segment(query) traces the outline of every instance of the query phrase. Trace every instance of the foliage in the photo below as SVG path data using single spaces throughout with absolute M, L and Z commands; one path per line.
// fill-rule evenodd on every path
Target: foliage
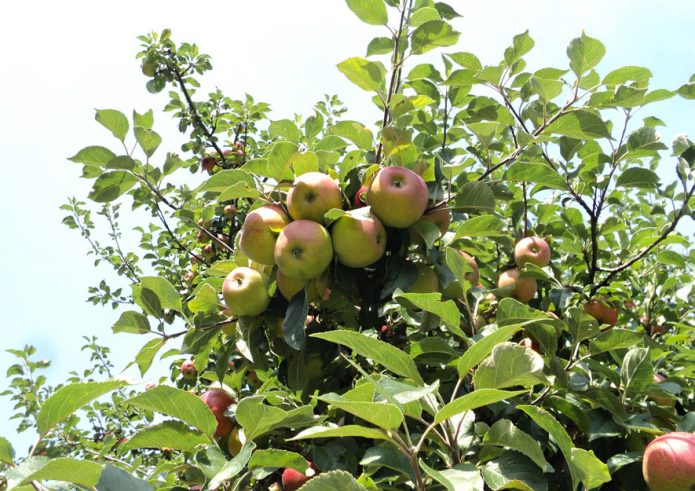
M 673 97 L 693 98 L 695 77 L 676 90 L 649 88 L 650 70 L 628 65 L 602 75 L 596 70 L 606 50 L 600 41 L 584 33 L 568 43 L 568 67 L 530 69 L 523 58 L 535 45 L 528 31 L 516 35 L 497 64 L 484 66 L 474 53 L 456 51 L 455 11 L 448 4 L 426 0 L 347 0 L 356 17 L 386 34 L 370 41 L 366 58 L 350 57 L 336 67 L 372 98 L 380 116 L 378 124 L 343 120 L 344 107 L 337 96 L 326 96 L 307 117 L 269 120 L 269 106 L 248 96 L 236 101 L 217 90 L 202 98 L 198 78 L 213 67 L 195 44 L 173 42 L 169 30 L 141 37 L 141 58 L 149 92 L 170 91 L 167 107 L 186 139 L 179 153 L 161 151 L 162 139 L 154 129 L 154 111 L 128 116 L 114 109 L 96 110 L 96 120 L 118 140 L 113 149 L 89 145 L 70 158 L 94 184 L 88 201 L 68 200 L 64 223 L 87 239 L 96 264 L 110 263 L 122 281 L 90 288 L 90 301 L 123 309 L 112 331 L 144 341 L 133 362 L 144 376 L 155 362 L 172 356 L 171 386 L 140 393 L 113 378 L 107 349 L 88 339 L 94 367 L 54 388 L 38 373 L 48 363 L 32 361 L 33 348 L 12 352 L 20 361 L 7 370 L 19 431 L 37 426 L 42 437 L 27 458 L 17 457 L 8 440 L 0 439 L 0 457 L 8 490 L 43 481 L 64 481 L 99 489 L 267 489 L 287 466 L 303 472 L 311 460 L 321 473 L 302 489 L 468 489 L 645 489 L 639 464 L 648 440 L 667 431 L 695 431 L 693 296 L 693 248 L 679 224 L 693 213 L 695 145 L 683 135 L 673 142 L 670 154 L 656 131 L 665 123 L 647 113 L 652 104 Z M 427 182 L 431 209 L 450 208 L 454 220 L 442 237 L 432 224 L 421 223 L 408 230 L 387 229 L 387 254 L 368 268 L 350 269 L 333 261 L 326 275 L 328 295 L 302 294 L 287 302 L 270 283 L 271 306 L 259 316 L 234 318 L 219 299 L 224 278 L 233 268 L 250 264 L 237 245 L 245 216 L 261 204 L 282 204 L 295 176 L 316 170 L 338 178 L 346 202 L 386 164 L 414 169 Z M 538 292 L 527 306 L 511 297 L 509 288 L 497 288 L 498 274 L 512 267 L 515 240 L 532 234 L 549 240 L 553 258 L 549 267 L 523 266 L 521 276 L 538 280 Z M 242 448 L 232 452 L 225 438 L 215 441 L 211 414 L 192 394 L 220 384 L 237 397 L 224 414 L 243 430 Z M 418 263 L 435 269 L 441 292 L 409 293 Z M 616 327 L 600 325 L 582 307 L 593 298 L 620 312 Z M 198 378 L 183 378 L 176 365 L 183 358 L 194 359 Z M 481 281 L 470 283 L 471 266 L 454 251 L 464 251 L 476 259 Z M 125 210 L 143 224 L 125 234 L 118 225 Z M 538 351 L 517 345 L 526 336 L 538 343 Z M 334 210 L 325 215 L 326 227 L 343 214 Z M 95 237 L 103 224 L 108 245 Z M 462 295 L 446 295 L 447 287 L 458 286 Z M 253 264 L 273 278 L 276 269 Z

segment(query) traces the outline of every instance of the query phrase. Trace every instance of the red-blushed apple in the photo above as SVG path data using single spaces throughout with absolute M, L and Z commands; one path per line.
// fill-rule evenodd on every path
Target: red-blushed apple
M 333 223 L 331 230 L 332 244 L 338 262 L 352 268 L 362 268 L 374 263 L 382 257 L 385 251 L 386 243 L 386 232 L 380 221 L 373 213 L 365 214 L 363 209 L 347 212 Z
M 196 275 L 196 273 L 192 271 L 190 271 L 186 273 L 185 274 L 183 277 L 184 282 L 189 283 L 190 283 L 195 279 Z
M 294 220 L 311 220 L 316 222 L 323 223 L 324 214 L 334 208 L 342 209 L 342 192 L 338 183 L 328 175 L 318 172 L 308 172 L 297 177 L 287 195 L 287 208 L 290 215 Z
M 212 243 L 207 243 L 203 248 L 203 255 L 208 259 L 213 259 L 215 255 L 215 249 Z
M 238 316 L 256 316 L 260 314 L 267 308 L 270 303 L 270 297 L 267 292 L 269 280 L 266 275 L 254 269 L 246 267 L 237 267 L 228 274 L 223 283 L 222 292 L 226 304 L 233 313 Z
M 278 236 L 275 247 L 275 261 L 279 269 L 286 277 L 296 280 L 309 280 L 317 277 L 326 270 L 333 257 L 333 250 L 330 236 L 327 230 L 320 224 L 314 221 L 306 220 L 296 220 L 284 227 Z
M 498 288 L 513 287 L 510 295 L 523 303 L 527 303 L 534 298 L 537 290 L 537 281 L 533 278 L 519 278 L 520 272 L 518 269 L 514 268 L 501 273 L 498 280 Z
M 228 204 L 223 208 L 223 212 L 226 216 L 230 217 L 234 217 L 236 215 L 237 211 L 237 210 L 236 206 L 232 204 Z
M 291 301 L 293 297 L 304 289 L 307 284 L 307 280 L 294 280 L 287 277 L 278 269 L 276 273 L 276 280 L 277 288 L 280 293 L 287 301 Z
M 197 376 L 197 370 L 193 361 L 191 360 L 184 360 L 180 365 L 179 369 L 184 379 L 189 380 L 195 380 Z
M 479 269 L 475 258 L 464 251 L 459 250 L 458 252 L 465 260 L 472 271 L 465 273 L 464 278 L 472 285 L 478 284 L 480 277 Z M 463 298 L 463 291 L 460 282 L 456 280 L 449 283 L 443 291 L 444 296 L 448 298 Z
M 425 212 L 420 219 L 419 222 L 428 222 L 434 224 L 440 232 L 441 237 L 448 231 L 451 221 L 451 214 L 448 207 L 444 207 L 442 208 L 436 208 Z
M 260 264 L 269 265 L 274 264 L 274 253 L 277 236 L 286 225 L 290 222 L 290 218 L 281 207 L 272 205 L 263 206 L 252 211 L 246 216 L 241 232 L 239 246 L 243 254 L 253 261 Z
M 307 302 L 314 304 L 330 299 L 331 291 L 329 287 L 329 279 L 327 274 L 322 274 L 314 279 L 309 281 L 306 288 L 307 292 Z
M 665 396 L 651 396 L 650 399 L 654 401 L 658 406 L 668 406 L 672 407 L 675 406 L 675 400 L 669 397 Z M 657 384 L 666 380 L 666 377 L 660 374 L 655 373 L 653 377 L 653 383 Z
M 428 188 L 422 177 L 411 170 L 401 166 L 390 166 L 379 169 L 373 178 L 369 186 L 366 197 L 373 213 L 388 227 L 401 228 L 406 228 L 414 224 L 421 218 L 427 207 L 428 201 Z
M 156 388 L 156 384 L 152 382 L 147 382 L 145 386 L 145 390 L 149 390 L 154 388 L 155 386 Z
M 550 263 L 551 257 L 550 247 L 544 239 L 537 237 L 526 237 L 517 243 L 514 250 L 514 259 L 518 267 L 523 267 L 525 264 L 530 263 L 540 267 L 545 267 Z
M 529 337 L 524 337 L 519 343 L 519 345 L 523 347 L 528 349 L 532 349 L 534 351 L 539 352 L 539 345 L 534 340 Z
M 210 174 L 213 170 L 217 162 L 217 158 L 210 156 L 204 156 L 201 161 L 201 165 L 202 169 L 206 171 Z
M 618 311 L 604 300 L 600 299 L 593 299 L 583 306 L 584 311 L 589 315 L 595 318 L 599 324 L 613 327 L 617 324 L 618 316 Z
M 308 462 L 309 466 L 305 474 L 291 468 L 286 468 L 282 474 L 282 481 L 283 491 L 296 491 L 310 479 L 318 473 L 318 470 L 312 462 Z
M 211 238 L 208 234 L 201 230 L 197 232 L 196 236 L 199 242 L 204 244 L 210 242 Z
M 216 438 L 222 437 L 228 435 L 232 429 L 233 425 L 232 421 L 224 416 L 224 413 L 229 406 L 235 402 L 235 399 L 228 393 L 224 390 L 220 389 L 212 389 L 203 393 L 200 397 L 210 409 L 213 413 L 218 423 L 215 434 Z
M 229 452 L 232 457 L 236 456 L 241 450 L 243 444 L 238 426 L 233 426 L 228 436 L 227 443 L 227 448 Z
M 352 204 L 354 209 L 361 208 L 367 206 L 366 199 L 367 188 L 365 185 L 361 185 L 356 193 L 355 193 Z
M 643 476 L 651 491 L 689 491 L 695 488 L 695 433 L 679 432 L 672 432 L 661 436 L 651 441 L 644 452 L 643 461 Z
M 416 263 L 417 275 L 415 280 L 406 290 L 407 293 L 428 293 L 439 292 L 439 281 L 436 273 L 433 268 L 422 263 Z

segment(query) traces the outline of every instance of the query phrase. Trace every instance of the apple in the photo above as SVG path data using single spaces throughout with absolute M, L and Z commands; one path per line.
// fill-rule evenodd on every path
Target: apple
M 237 455 L 241 450 L 243 443 L 241 437 L 239 428 L 237 426 L 233 426 L 228 436 L 227 443 L 227 448 L 229 452 L 232 457 Z
M 276 239 L 281 230 L 290 222 L 290 218 L 280 206 L 268 205 L 256 209 L 252 211 L 246 216 L 241 232 L 239 246 L 243 254 L 253 261 L 260 264 L 269 265 L 274 264 L 274 254 Z
M 207 171 L 209 174 L 212 173 L 213 169 L 217 162 L 215 158 L 211 156 L 205 156 L 201 161 L 201 165 L 203 170 Z
M 287 195 L 287 208 L 290 215 L 294 220 L 311 220 L 316 222 L 323 223 L 324 214 L 331 209 L 335 208 L 342 209 L 342 192 L 338 183 L 328 175 L 318 172 L 308 172 L 297 177 Z
M 309 467 L 304 474 L 292 468 L 285 468 L 282 474 L 282 481 L 283 491 L 295 491 L 317 474 L 318 470 L 312 462 L 308 462 Z
M 355 193 L 352 204 L 354 209 L 361 208 L 367 206 L 366 199 L 367 188 L 365 185 L 361 185 L 357 192 Z
M 415 280 L 406 290 L 407 293 L 426 293 L 439 292 L 439 281 L 436 272 L 430 267 L 422 263 L 416 263 L 417 272 L 417 276 Z
M 208 259 L 212 259 L 215 255 L 215 251 L 214 247 L 210 242 L 203 247 L 203 252 L 204 256 Z
M 532 278 L 519 278 L 520 271 L 515 268 L 500 273 L 498 281 L 498 288 L 514 287 L 511 292 L 511 296 L 524 303 L 527 303 L 534 298 L 537 290 L 537 281 Z
M 199 242 L 204 244 L 210 242 L 211 238 L 207 233 L 201 230 L 199 230 L 196 235 L 197 239 Z
M 235 216 L 237 212 L 237 208 L 233 204 L 229 204 L 224 207 L 223 212 L 226 216 L 230 217 L 234 217 Z
M 279 482 L 274 482 L 268 487 L 268 491 L 283 491 Z
M 224 390 L 220 389 L 212 389 L 203 393 L 200 397 L 210 409 L 213 413 L 218 423 L 215 434 L 216 439 L 227 435 L 231 432 L 233 425 L 232 421 L 225 417 L 224 413 L 229 406 L 235 402 L 235 399 L 228 393 Z
M 459 250 L 458 252 L 465 260 L 472 271 L 465 273 L 464 277 L 470 284 L 478 284 L 480 277 L 479 269 L 475 258 L 463 251 Z M 452 281 L 445 287 L 443 294 L 449 298 L 462 298 L 464 294 L 461 285 L 459 281 Z
M 323 274 L 307 283 L 307 301 L 310 303 L 318 303 L 330 299 L 331 291 L 329 287 L 329 279 L 327 274 Z
M 156 384 L 152 382 L 147 382 L 145 386 L 145 390 L 149 390 L 154 388 L 155 386 L 156 388 Z
M 247 267 L 237 267 L 228 274 L 223 283 L 222 292 L 225 302 L 231 311 L 238 316 L 256 316 L 260 314 L 267 308 L 270 303 L 270 297 L 267 291 L 269 281 L 266 275 L 254 269 Z
M 534 340 L 529 337 L 527 337 L 522 339 L 519 343 L 519 345 L 523 347 L 528 349 L 532 349 L 534 351 L 539 352 L 539 345 Z
M 451 221 L 451 214 L 448 207 L 441 208 L 435 208 L 424 213 L 418 222 L 429 222 L 437 226 L 440 232 L 440 236 L 443 236 L 448 231 Z
M 156 74 L 156 70 L 157 66 L 154 62 L 145 60 L 141 65 L 141 69 L 143 74 L 148 77 L 153 78 Z
M 184 282 L 189 283 L 190 283 L 195 279 L 196 275 L 196 273 L 192 271 L 190 271 L 186 273 L 185 274 L 183 277 Z
M 184 360 L 180 365 L 179 369 L 182 374 L 183 378 L 187 380 L 195 380 L 197 376 L 197 370 L 193 361 L 191 360 Z
M 294 280 L 308 280 L 318 277 L 329 265 L 333 256 L 333 249 L 329 233 L 322 225 L 314 221 L 306 220 L 296 220 L 284 227 L 278 236 L 275 246 L 274 258 L 279 270 L 287 277 Z
M 276 280 L 277 288 L 280 293 L 287 301 L 291 301 L 293 297 L 304 289 L 307 284 L 307 280 L 294 280 L 287 277 L 279 270 L 276 273 Z
M 373 178 L 369 186 L 366 197 L 373 213 L 388 227 L 401 228 L 406 228 L 414 224 L 421 218 L 427 207 L 428 201 L 428 189 L 422 177 L 411 170 L 398 166 L 390 166 L 379 169 Z
M 649 398 L 654 401 L 658 406 L 668 406 L 672 407 L 675 406 L 675 402 L 672 398 L 664 396 L 662 397 L 658 396 L 654 396 Z M 653 383 L 657 384 L 666 380 L 666 377 L 660 374 L 655 373 L 653 377 Z
M 602 325 L 606 324 L 612 327 L 617 324 L 618 316 L 618 311 L 604 300 L 600 299 L 593 299 L 584 305 L 583 308 L 586 313 L 593 317 Z
M 537 237 L 526 237 L 517 243 L 514 250 L 514 259 L 518 267 L 523 267 L 525 264 L 530 263 L 540 267 L 545 267 L 550 263 L 551 255 L 550 247 L 544 239 Z
M 385 251 L 386 243 L 386 231 L 377 217 L 371 211 L 367 216 L 362 209 L 355 211 L 349 211 L 335 221 L 331 229 L 332 245 L 338 262 L 352 268 L 362 268 L 374 263 L 382 257 Z
M 644 478 L 651 491 L 688 491 L 695 488 L 695 433 L 679 432 L 673 432 L 662 435 L 650 442 L 644 453 L 642 470 Z

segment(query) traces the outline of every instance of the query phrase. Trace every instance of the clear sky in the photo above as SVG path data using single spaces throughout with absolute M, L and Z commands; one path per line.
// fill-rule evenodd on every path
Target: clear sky
M 160 113 L 166 99 L 146 93 L 144 78 L 134 57 L 139 48 L 136 35 L 171 27 L 175 40 L 194 42 L 213 57 L 214 70 L 207 78 L 210 87 L 219 86 L 228 96 L 241 98 L 247 92 L 273 106 L 272 119 L 291 117 L 295 113 L 307 114 L 324 93 L 338 93 L 350 109 L 348 117 L 370 123 L 378 117 L 366 94 L 348 82 L 334 66 L 348 56 L 363 56 L 370 38 L 385 34 L 382 28 L 364 25 L 347 9 L 343 0 L 270 0 L 185 2 L 178 0 L 134 2 L 56 1 L 7 2 L 0 17 L 0 41 L 4 49 L 0 79 L 0 142 L 1 146 L 0 253 L 6 271 L 0 287 L 0 366 L 7 367 L 11 359 L 3 350 L 33 343 L 41 356 L 54 362 L 48 381 L 54 384 L 64 379 L 67 372 L 87 367 L 87 354 L 79 352 L 83 335 L 95 335 L 112 349 L 117 368 L 122 368 L 146 339 L 124 334 L 113 336 L 109 330 L 119 312 L 85 303 L 88 287 L 113 276 L 107 266 L 95 268 L 84 240 L 61 224 L 63 213 L 58 209 L 68 196 L 85 197 L 92 183 L 79 179 L 82 167 L 65 160 L 85 145 L 113 145 L 113 138 L 93 120 L 95 108 L 116 108 L 126 113 L 155 109 L 155 128 L 165 139 L 160 151 L 177 150 L 181 142 L 168 115 Z M 690 1 L 616 0 L 562 2 L 555 0 L 448 0 L 465 17 L 454 24 L 462 33 L 458 49 L 476 53 L 485 64 L 497 63 L 514 35 L 528 28 L 537 45 L 527 58 L 529 69 L 567 66 L 565 47 L 583 31 L 602 40 L 608 52 L 598 69 L 603 73 L 623 65 L 643 65 L 653 70 L 652 87 L 677 88 L 695 72 L 695 45 L 692 38 L 695 8 Z M 695 134 L 695 103 L 678 98 L 654 106 L 651 112 L 670 125 L 660 130 L 667 145 L 677 133 Z M 14 442 L 22 456 L 36 435 L 16 436 L 14 422 L 0 418 L 0 434 Z M 7 400 L 0 398 L 0 413 L 6 415 L 12 410 Z

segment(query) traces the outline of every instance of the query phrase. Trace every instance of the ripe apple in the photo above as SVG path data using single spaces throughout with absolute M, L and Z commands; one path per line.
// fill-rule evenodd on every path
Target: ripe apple
M 148 77 L 153 78 L 156 74 L 156 69 L 157 67 L 155 63 L 151 61 L 150 61 L 145 60 L 141 65 L 141 69 L 143 74 Z
M 215 249 L 214 247 L 210 242 L 203 247 L 203 252 L 204 256 L 208 259 L 213 259 L 215 255 Z
M 658 406 L 668 406 L 672 407 L 675 406 L 675 402 L 672 398 L 664 396 L 663 397 L 657 396 L 653 396 L 649 398 L 654 401 Z M 666 377 L 660 374 L 655 373 L 653 377 L 653 383 L 657 384 L 666 380 Z
M 229 452 L 232 457 L 237 455 L 241 450 L 243 443 L 241 440 L 240 430 L 237 426 L 233 426 L 228 436 L 227 444 L 227 448 Z
M 290 279 L 299 280 L 309 280 L 317 277 L 328 267 L 333 256 L 333 250 L 330 236 L 327 230 L 320 224 L 314 221 L 306 220 L 297 220 L 290 223 L 282 229 L 276 241 L 274 257 L 280 271 Z
M 464 258 L 468 265 L 472 270 L 471 272 L 467 272 L 464 276 L 467 281 L 473 285 L 478 284 L 480 277 L 479 269 L 475 258 L 463 251 L 459 250 L 458 253 Z M 447 298 L 462 298 L 464 294 L 461 285 L 459 281 L 453 281 L 447 285 L 443 293 Z
M 250 212 L 246 217 L 242 228 L 239 246 L 243 254 L 253 261 L 260 264 L 269 265 L 274 264 L 274 251 L 277 236 L 280 232 L 290 221 L 289 217 L 280 206 L 268 205 L 256 209 Z
M 216 438 L 222 437 L 228 435 L 232 429 L 233 423 L 229 419 L 224 416 L 224 413 L 229 406 L 235 402 L 234 398 L 224 390 L 220 389 L 212 389 L 205 392 L 199 397 L 203 400 L 213 413 L 218 423 L 215 434 Z
M 514 254 L 515 263 L 522 268 L 525 264 L 530 263 L 540 267 L 546 267 L 550 262 L 551 256 L 551 252 L 547 243 L 544 239 L 537 237 L 526 237 L 518 242 L 515 247 Z
M 270 297 L 267 291 L 269 279 L 266 275 L 254 269 L 246 267 L 237 267 L 228 274 L 223 283 L 222 292 L 225 301 L 230 310 L 237 316 L 256 316 L 260 314 L 267 308 L 270 303 Z
M 233 204 L 229 204 L 224 207 L 223 212 L 226 216 L 230 217 L 234 217 L 235 216 L 237 212 L 237 208 Z
M 514 287 L 511 292 L 511 296 L 524 303 L 527 303 L 534 298 L 537 290 L 537 281 L 532 278 L 519 278 L 520 271 L 515 268 L 500 273 L 498 281 L 498 288 L 510 287 Z
M 409 169 L 398 166 L 383 167 L 377 172 L 369 186 L 366 197 L 373 213 L 388 227 L 401 228 L 406 228 L 414 224 L 421 218 L 427 207 L 428 201 L 428 189 L 422 177 Z
M 184 379 L 189 380 L 195 380 L 197 376 L 197 370 L 193 361 L 191 360 L 184 360 L 181 364 L 179 368 L 182 375 Z
M 209 174 L 212 173 L 213 169 L 217 162 L 216 158 L 211 156 L 205 156 L 201 161 L 201 165 L 203 170 L 207 171 Z
M 430 267 L 422 263 L 416 263 L 417 275 L 416 279 L 406 290 L 407 293 L 426 293 L 439 292 L 439 281 L 436 272 Z
M 442 208 L 436 208 L 427 212 L 423 214 L 419 221 L 422 222 L 429 222 L 434 224 L 439 229 L 441 237 L 448 231 L 451 221 L 451 215 L 450 211 L 448 207 L 444 207 Z
M 183 278 L 184 282 L 189 283 L 190 283 L 195 279 L 196 275 L 196 273 L 192 271 L 190 271 L 186 273 Z
M 291 301 L 294 296 L 304 289 L 307 284 L 307 280 L 294 280 L 287 277 L 278 269 L 276 273 L 276 282 L 278 290 L 287 301 Z
M 592 299 L 591 301 L 585 304 L 583 308 L 585 312 L 596 319 L 601 325 L 606 324 L 612 327 L 616 325 L 618 318 L 618 311 L 604 300 L 600 299 Z
M 367 206 L 366 199 L 367 188 L 365 185 L 361 185 L 357 192 L 355 193 L 352 204 L 354 209 L 361 208 Z
M 646 448 L 643 459 L 643 476 L 651 491 L 687 491 L 695 488 L 695 433 L 679 432 L 672 432 L 661 436 L 653 440 Z
M 519 345 L 523 347 L 528 349 L 532 349 L 534 351 L 539 352 L 539 345 L 534 340 L 529 337 L 527 337 L 522 339 L 519 343 Z
M 198 230 L 196 237 L 199 242 L 204 244 L 210 242 L 211 238 L 208 234 L 201 230 L 199 232 Z
M 331 292 L 329 285 L 329 279 L 327 274 L 321 274 L 316 278 L 308 282 L 306 287 L 307 291 L 307 301 L 312 304 L 327 300 L 330 298 Z
M 316 222 L 323 223 L 324 214 L 331 209 L 335 208 L 342 209 L 342 192 L 338 183 L 328 175 L 318 172 L 308 172 L 297 177 L 287 195 L 287 206 L 290 216 L 295 220 L 311 220 Z
M 291 468 L 284 469 L 282 476 L 282 481 L 283 491 L 295 491 L 298 489 L 319 472 L 312 462 L 308 462 L 309 466 L 305 474 L 303 474 Z
M 386 232 L 380 221 L 373 213 L 365 214 L 363 209 L 358 211 L 349 211 L 334 222 L 331 231 L 332 243 L 338 262 L 352 268 L 362 268 L 374 263 L 382 257 L 385 251 L 386 243 Z

